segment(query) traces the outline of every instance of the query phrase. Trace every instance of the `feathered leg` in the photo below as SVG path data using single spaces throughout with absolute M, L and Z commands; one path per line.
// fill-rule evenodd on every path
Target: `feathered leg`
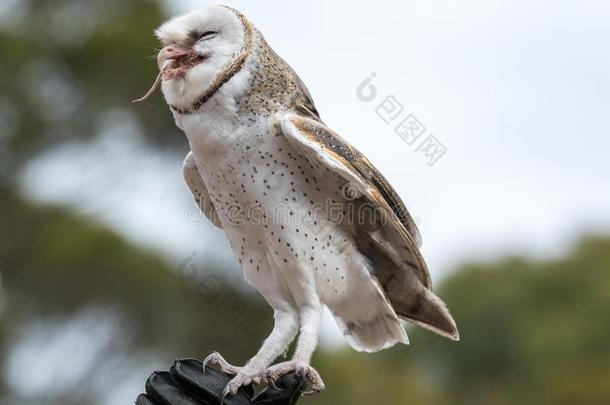
M 317 393 L 324 389 L 324 384 L 318 373 L 310 364 L 311 357 L 317 345 L 319 333 L 322 311 L 322 304 L 304 306 L 300 311 L 300 321 L 301 325 L 299 338 L 295 352 L 291 361 L 279 363 L 270 367 L 267 372 L 267 378 L 268 382 L 272 382 L 284 375 L 294 371 L 298 375 L 306 377 L 312 384 L 311 390 L 305 394 Z

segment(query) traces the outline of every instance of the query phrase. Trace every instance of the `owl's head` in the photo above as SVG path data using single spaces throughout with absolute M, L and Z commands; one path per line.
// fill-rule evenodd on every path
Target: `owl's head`
M 171 19 L 160 26 L 155 32 L 163 47 L 159 53 L 157 59 L 162 79 L 162 90 L 168 104 L 182 108 L 187 108 L 207 93 L 213 93 L 231 73 L 237 71 L 245 61 L 252 45 L 253 28 L 243 15 L 232 9 L 224 6 L 212 6 L 205 9 L 195 11 Z

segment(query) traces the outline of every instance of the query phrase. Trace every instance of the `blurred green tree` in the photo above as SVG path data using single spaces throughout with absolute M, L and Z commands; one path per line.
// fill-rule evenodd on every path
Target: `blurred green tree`
M 458 404 L 488 403 L 499 404 L 597 404 L 610 402 L 610 323 L 606 322 L 610 308 L 610 238 L 585 238 L 567 257 L 549 262 L 537 262 L 516 258 L 507 259 L 495 264 L 465 266 L 442 283 L 442 293 L 452 309 L 461 330 L 461 342 L 453 345 L 442 344 L 426 347 L 422 352 L 416 348 L 418 362 L 444 371 L 441 387 L 445 392 L 447 403 Z M 418 331 L 412 340 L 416 341 L 423 334 Z

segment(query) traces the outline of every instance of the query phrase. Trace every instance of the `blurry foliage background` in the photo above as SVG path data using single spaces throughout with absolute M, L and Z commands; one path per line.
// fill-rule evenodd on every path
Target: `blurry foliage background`
M 151 29 L 165 19 L 161 7 L 153 0 L 121 1 L 36 0 L 22 7 L 16 0 L 0 26 L 0 288 L 0 404 L 108 404 L 131 403 L 149 373 L 156 368 L 167 368 L 175 357 L 199 357 L 218 349 L 233 363 L 244 362 L 271 328 L 271 312 L 258 296 L 225 276 L 223 265 L 193 255 L 176 268 L 157 253 L 132 244 L 90 218 L 65 207 L 49 207 L 29 200 L 19 191 L 19 174 L 23 167 L 45 150 L 74 141 L 94 139 L 100 131 L 101 116 L 119 110 L 130 110 L 150 145 L 160 151 L 182 152 L 186 146 L 160 99 L 133 107 L 127 104 L 154 80 L 154 63 L 141 63 L 156 52 Z M 410 330 L 412 347 L 396 347 L 372 356 L 348 350 L 319 349 L 314 360 L 328 387 L 327 392 L 301 402 L 321 404 L 409 403 L 414 404 L 595 404 L 610 403 L 610 238 L 588 237 L 561 258 L 543 263 L 515 257 L 494 263 L 464 265 L 436 286 L 457 319 L 463 340 L 456 344 L 421 330 Z

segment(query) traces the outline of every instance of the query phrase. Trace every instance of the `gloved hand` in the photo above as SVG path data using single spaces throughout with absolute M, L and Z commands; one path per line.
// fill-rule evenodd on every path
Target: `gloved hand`
M 220 405 L 224 387 L 233 378 L 207 366 L 204 375 L 201 361 L 189 359 L 176 361 L 169 372 L 153 372 L 146 382 L 146 394 L 139 394 L 135 405 Z M 276 381 L 275 386 L 280 389 L 269 386 L 255 396 L 252 386 L 241 387 L 235 395 L 224 398 L 223 405 L 294 405 L 300 397 L 306 383 L 305 379 L 294 374 L 287 375 Z

